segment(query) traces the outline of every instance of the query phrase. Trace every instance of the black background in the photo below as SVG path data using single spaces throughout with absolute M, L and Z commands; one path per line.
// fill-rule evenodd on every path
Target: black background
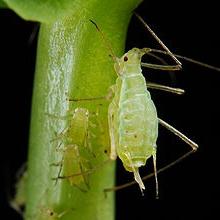
M 220 72 L 214 71 L 183 62 L 183 71 L 174 74 L 146 69 L 145 74 L 146 78 L 152 81 L 183 88 L 187 91 L 183 97 L 156 91 L 152 91 L 152 97 L 157 107 L 159 116 L 186 134 L 200 145 L 199 151 L 181 163 L 159 175 L 159 186 L 160 200 L 155 200 L 155 184 L 153 179 L 146 182 L 145 196 L 142 197 L 138 187 L 134 186 L 117 192 L 116 196 L 117 202 L 117 219 L 155 219 L 208 219 L 219 218 L 218 210 L 220 199 L 218 160 L 219 154 L 219 118 L 220 110 L 218 105 L 219 95 Z M 1 189 L 3 193 L 1 197 L 1 216 L 5 216 L 5 219 L 20 219 L 16 212 L 11 209 L 7 203 L 10 188 L 17 170 L 26 160 L 31 101 L 36 47 L 36 37 L 34 36 L 38 29 L 38 24 L 25 21 L 21 19 L 11 11 L 0 9 L 0 15 L 1 93 L 1 129 Z M 216 1 L 212 0 L 204 3 L 192 4 L 192 1 L 143 1 L 137 11 L 173 52 L 194 58 L 216 66 L 220 66 L 219 59 L 220 43 L 218 6 Z M 165 129 L 160 128 L 158 142 L 158 167 L 162 167 L 187 151 L 189 147 Z M 129 28 L 127 45 L 127 49 L 134 47 L 146 47 L 158 48 L 158 44 L 143 27 L 137 19 L 133 17 Z M 132 180 L 132 176 L 127 173 L 118 160 L 117 185 Z M 152 171 L 152 163 L 150 159 L 146 167 L 140 171 L 142 176 Z

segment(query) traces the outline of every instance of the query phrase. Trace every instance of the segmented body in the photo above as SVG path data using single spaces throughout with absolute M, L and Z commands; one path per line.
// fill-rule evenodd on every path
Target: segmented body
M 90 165 L 89 160 L 91 156 L 91 150 L 89 147 L 88 139 L 89 115 L 89 111 L 84 108 L 76 108 L 74 111 L 67 128 L 60 136 L 62 139 L 62 146 L 60 150 L 63 153 L 62 158 L 60 170 L 58 175 L 58 179 L 60 177 L 68 179 L 71 185 L 79 186 L 82 182 L 87 184 L 87 178 L 83 175 L 73 176 L 73 174 L 79 173 L 83 173 L 89 169 L 91 169 Z
M 156 109 L 147 88 L 145 79 L 142 74 L 141 65 L 141 57 L 146 53 L 146 49 L 133 48 L 120 58 L 117 58 L 115 65 L 115 69 L 118 76 L 114 90 L 115 95 L 109 107 L 109 125 L 111 141 L 111 158 L 114 159 L 118 155 L 120 159 L 121 159 L 126 170 L 134 173 L 135 179 L 139 184 L 140 188 L 144 190 L 144 186 L 139 175 L 138 168 L 145 165 L 148 158 L 152 156 L 156 155 L 156 142 L 158 134 L 158 121 Z

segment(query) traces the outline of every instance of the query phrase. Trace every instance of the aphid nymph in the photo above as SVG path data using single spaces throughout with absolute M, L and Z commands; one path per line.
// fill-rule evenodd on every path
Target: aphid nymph
M 91 150 L 89 146 L 89 140 L 88 142 L 89 134 L 88 132 L 89 128 L 89 113 L 88 109 L 84 108 L 76 108 L 72 113 L 67 128 L 54 139 L 52 140 L 57 140 L 61 139 L 61 146 L 57 149 L 62 155 L 62 159 L 59 163 L 54 163 L 54 165 L 59 165 L 60 167 L 57 177 L 52 179 L 56 180 L 61 179 L 68 179 L 69 183 L 73 185 L 77 186 L 83 183 L 88 184 L 86 176 L 82 175 L 76 176 L 71 176 L 74 174 L 79 172 L 83 173 L 90 168 L 89 158 L 92 154 Z

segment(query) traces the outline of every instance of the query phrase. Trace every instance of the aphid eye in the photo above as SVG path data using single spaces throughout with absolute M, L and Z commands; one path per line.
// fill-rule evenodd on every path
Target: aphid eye
M 128 62 L 128 57 L 126 55 L 124 58 L 125 63 L 127 60 Z

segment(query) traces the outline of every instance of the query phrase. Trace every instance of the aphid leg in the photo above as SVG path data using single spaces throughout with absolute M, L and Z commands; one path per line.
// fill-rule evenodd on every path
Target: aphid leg
M 203 62 L 198 61 L 194 59 L 179 55 L 171 52 L 164 44 L 159 38 L 153 31 L 145 21 L 136 13 L 135 14 L 136 16 L 156 40 L 162 47 L 165 51 L 161 50 L 153 49 L 151 49 L 152 52 L 159 53 L 171 56 L 172 59 L 177 63 L 176 68 L 178 69 L 175 69 L 175 66 L 172 67 L 172 69 L 169 69 L 169 68 L 170 67 L 163 66 L 166 67 L 162 70 L 167 70 L 173 71 L 172 70 L 176 70 L 181 69 L 182 64 L 181 63 L 177 58 L 180 58 L 184 60 L 195 64 L 198 65 L 214 70 L 220 72 L 220 68 L 207 64 Z M 145 67 L 148 67 L 156 69 L 158 68 L 156 66 L 152 67 L 150 63 L 148 66 L 145 64 L 144 63 Z
M 168 55 L 169 53 L 170 57 L 174 60 L 177 65 L 175 66 L 180 69 L 181 69 L 182 64 L 181 63 L 175 56 L 168 48 L 160 39 L 149 26 L 136 12 L 135 15 L 141 22 L 151 34 L 155 39 L 167 53 Z
M 83 167 L 81 162 L 79 162 L 80 170 L 82 174 L 83 179 L 85 184 L 88 189 L 90 188 L 89 182 L 86 175 L 84 173 Z
M 83 158 L 82 160 L 80 153 L 79 148 L 76 144 L 75 149 L 78 160 L 80 172 L 82 173 L 82 177 L 87 188 L 89 189 L 90 188 L 88 180 L 86 175 L 84 175 L 84 171 L 85 172 L 83 168 Z M 76 183 L 75 185 L 77 185 Z
M 60 164 L 60 165 L 59 169 L 56 180 L 55 181 L 55 185 L 56 185 L 58 181 L 58 177 L 59 177 L 62 171 L 63 166 L 63 162 Z M 63 161 L 63 159 L 61 160 Z
M 92 137 L 92 132 L 90 135 L 88 129 L 85 133 L 84 141 L 83 145 L 85 148 L 88 147 L 88 150 L 93 157 L 96 158 L 96 156 L 93 151 L 92 148 L 92 146 L 90 142 L 89 141 L 91 135 Z
M 144 67 L 152 69 L 167 71 L 178 71 L 182 69 L 183 68 L 179 65 L 168 65 L 167 62 L 166 62 L 161 58 L 152 53 L 153 52 L 157 52 L 162 50 L 160 50 L 149 48 L 145 48 L 141 49 L 144 50 L 145 54 L 149 56 L 151 56 L 157 59 L 164 64 L 154 64 L 141 62 L 141 66 Z M 165 51 L 163 51 L 161 52 L 165 52 L 165 54 L 169 55 L 169 53 Z
M 114 122 L 113 124 L 114 116 L 114 107 L 115 109 L 114 103 L 112 103 L 109 105 L 108 118 L 109 129 L 110 139 L 110 146 L 111 144 L 110 153 L 110 159 L 112 160 L 116 160 L 117 156 L 116 147 L 114 133 Z
M 55 137 L 50 140 L 51 143 L 56 141 L 60 140 L 66 136 L 67 135 L 65 135 L 69 128 L 70 127 L 65 127 L 67 128 L 63 128 L 58 134 L 56 131 Z M 66 120 L 67 119 L 71 116 L 70 115 L 64 116 L 58 116 L 47 113 L 47 115 L 56 119 Z M 63 143 L 59 143 L 57 147 L 56 146 L 56 150 L 59 149 L 62 144 Z
M 84 175 L 86 175 L 84 176 L 89 175 L 100 169 L 102 169 L 104 165 L 112 161 L 113 160 L 108 159 L 110 160 L 107 160 L 102 163 L 98 166 L 94 167 L 89 170 L 83 171 L 84 172 L 75 173 L 68 175 L 56 177 L 59 179 L 66 179 L 75 177 Z M 52 180 L 56 180 L 56 178 L 52 178 Z
M 98 97 L 84 98 L 68 98 L 67 100 L 71 102 L 85 101 L 100 100 L 111 100 L 113 96 L 115 89 L 115 85 L 113 85 L 109 87 L 109 91 L 108 91 L 107 95 Z
M 155 64 L 145 63 L 141 62 L 141 66 L 144 67 L 152 69 L 167 71 L 178 71 L 182 69 L 177 65 L 165 65 Z M 150 51 L 153 51 L 153 49 L 150 49 Z
M 78 162 L 79 171 L 87 188 L 89 188 L 89 183 L 83 167 L 83 160 L 80 154 L 78 146 L 71 144 L 73 145 L 68 145 L 64 148 L 66 149 L 61 149 L 59 150 L 63 153 L 61 161 L 50 165 L 59 166 L 59 170 L 57 175 L 58 176 L 51 179 L 54 180 L 55 180 L 55 185 L 56 185 L 59 179 L 65 179 L 69 180 L 71 184 L 79 189 L 84 192 L 86 192 L 86 190 L 80 187 L 79 186 L 77 183 L 74 183 L 75 180 L 73 179 L 77 177 L 77 175 L 71 175 L 70 171 L 71 172 L 75 172 L 70 170 L 66 171 L 65 170 L 67 167 L 68 166 L 76 165 Z M 66 172 L 66 175 L 63 176 L 60 174 L 64 172 Z M 74 155 L 71 154 L 74 152 Z
M 72 102 L 70 101 L 77 102 L 84 101 L 99 100 L 106 99 L 106 97 L 104 96 L 100 96 L 102 97 L 87 98 L 69 98 L 68 101 L 69 101 Z
M 170 125 L 166 122 L 159 118 L 158 117 L 159 124 L 160 124 L 166 128 L 177 136 L 189 145 L 191 146 L 193 151 L 196 151 L 198 149 L 198 145 L 183 134 L 179 131 Z
M 115 118 L 114 112 L 116 111 L 114 111 L 116 107 L 116 105 L 113 101 L 109 106 L 108 111 L 108 122 L 109 126 L 110 142 L 110 146 L 111 144 L 110 151 L 110 159 L 112 160 L 116 160 L 117 156 L 116 146 L 114 134 L 114 116 Z M 108 96 L 107 94 L 106 98 L 108 99 L 111 99 L 115 91 L 115 85 L 114 85 L 109 88 Z
M 190 151 L 186 153 L 185 154 L 174 161 L 163 167 L 157 170 L 157 174 L 158 174 L 172 167 L 178 163 L 180 163 L 182 161 L 194 152 L 195 151 Z M 138 182 L 134 181 L 130 181 L 132 182 L 127 183 L 117 186 L 110 188 L 108 188 L 104 189 L 105 194 L 106 193 L 108 192 L 120 190 L 131 186 L 136 184 Z M 143 177 L 142 178 L 143 182 L 144 181 L 151 178 L 155 176 L 155 172 L 154 172 L 152 173 L 151 173 Z
M 179 88 L 175 88 L 171 87 L 158 84 L 157 83 L 147 82 L 147 87 L 151 89 L 155 89 L 163 91 L 169 92 L 180 95 L 184 94 L 185 92 L 184 90 Z M 167 66 L 168 64 L 164 59 L 154 54 L 150 53 L 146 54 L 150 56 L 151 56 L 159 61 L 164 65 Z M 172 72 L 169 73 L 172 74 Z
M 62 116 L 54 115 L 56 114 L 44 113 L 49 117 L 54 119 L 65 120 L 66 120 L 72 116 L 72 114 L 70 114 Z
M 62 131 L 55 135 L 57 136 L 49 141 L 52 142 L 53 142 L 61 139 L 65 137 L 67 135 L 65 135 L 68 131 L 69 130 L 69 126 L 67 127 L 62 129 Z M 70 120 L 72 119 L 72 115 L 74 115 L 70 113 L 70 114 L 62 116 L 58 116 L 53 114 L 47 113 L 46 114 L 46 115 L 55 119 L 64 120 Z
M 150 48 L 144 48 L 141 50 L 145 50 L 145 54 L 149 56 L 151 56 L 161 61 L 163 61 L 162 63 L 164 64 L 154 64 L 141 62 L 141 66 L 144 67 L 152 69 L 167 71 L 178 71 L 182 69 L 182 66 L 178 64 L 179 65 L 168 65 L 165 61 L 164 62 L 162 58 L 160 58 L 151 52 L 159 53 L 157 52 L 160 51 L 161 51 L 162 54 L 164 52 L 164 54 L 169 55 L 171 55 L 168 52 L 159 50 Z
M 153 155 L 153 159 L 154 171 L 155 180 L 156 186 L 156 197 L 158 200 L 159 196 L 159 188 L 158 183 L 157 172 L 156 157 L 156 151 Z
M 116 87 L 116 85 L 113 85 L 109 87 L 109 90 L 106 96 L 105 96 L 107 100 L 111 100 L 113 97 L 115 93 Z
M 147 55 L 152 57 L 160 62 L 164 65 L 168 65 L 168 63 L 161 57 L 152 53 L 147 53 Z
M 197 65 L 210 69 L 220 72 L 220 68 L 200 61 L 198 61 L 194 59 L 187 57 L 174 53 L 173 54 L 173 55 L 183 60 Z M 169 53 L 165 51 L 156 49 L 151 49 L 151 52 L 167 55 L 169 55 Z M 154 57 L 158 57 L 155 54 L 149 53 L 147 54 Z
M 65 137 L 66 135 L 66 133 L 69 129 L 69 127 L 65 128 L 60 132 L 60 133 L 56 135 L 57 136 L 49 141 L 52 142 L 53 142 L 61 139 Z
M 153 89 L 161 90 L 164 91 L 180 95 L 184 94 L 185 92 L 184 90 L 179 88 L 175 88 L 171 87 L 158 84 L 156 83 L 148 82 L 146 83 L 148 88 Z
M 56 166 L 54 167 L 61 166 L 62 162 L 62 160 L 58 162 L 54 162 L 49 165 L 52 166 Z
M 59 177 L 62 171 L 64 158 L 63 159 L 63 155 L 61 161 L 52 163 L 51 162 L 50 166 L 54 166 L 57 167 L 58 166 L 59 167 L 59 171 L 58 172 L 57 177 L 51 179 L 55 180 L 55 184 L 53 185 L 57 185 L 57 183 L 59 179 L 58 177 Z M 66 150 L 62 149 L 60 149 L 58 150 L 63 152 Z

